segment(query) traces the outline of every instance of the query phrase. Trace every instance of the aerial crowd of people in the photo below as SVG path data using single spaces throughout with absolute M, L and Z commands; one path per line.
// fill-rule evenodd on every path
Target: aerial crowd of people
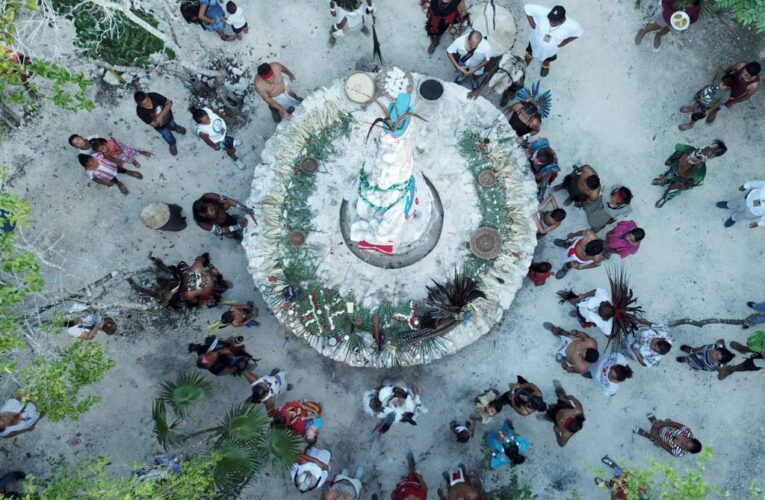
M 588 226 L 552 241 L 563 250 L 557 272 L 549 262 L 532 262 L 527 278 L 540 287 L 552 276 L 562 280 L 570 271 L 593 269 L 617 254 L 621 260 L 637 253 L 648 232 L 628 216 L 636 199 L 629 188 L 618 182 L 604 184 L 592 165 L 576 165 L 556 184 L 561 168 L 558 154 L 541 131 L 550 109 L 550 92 L 524 86 L 526 75 L 534 58 L 542 63 L 538 74 L 546 78 L 561 51 L 586 33 L 562 6 L 524 5 L 530 31 L 524 57 L 493 53 L 490 40 L 472 27 L 465 0 L 420 0 L 426 18 L 427 54 L 434 54 L 447 31 L 454 37 L 445 52 L 455 71 L 455 83 L 468 86 L 467 98 L 476 98 L 488 88 L 500 95 L 501 114 L 491 125 L 507 120 L 526 156 L 537 185 L 538 212 L 534 217 L 540 241 L 561 227 L 570 209 L 584 209 Z M 291 388 L 285 371 L 275 368 L 267 376 L 255 373 L 256 361 L 246 350 L 243 336 L 222 337 L 213 335 L 187 347 L 196 356 L 197 367 L 216 375 L 242 375 L 250 385 L 252 404 L 264 404 L 276 426 L 287 427 L 306 440 L 306 447 L 289 472 L 298 491 L 307 492 L 328 485 L 322 497 L 327 500 L 356 499 L 361 494 L 364 469 L 358 468 L 353 476 L 344 468 L 329 481 L 330 451 L 316 445 L 324 424 L 322 403 L 311 401 L 279 401 Z M 559 291 L 560 303 L 571 305 L 570 315 L 582 329 L 568 329 L 546 322 L 542 326 L 561 341 L 554 359 L 566 373 L 588 377 L 605 396 L 612 396 L 635 374 L 632 365 L 651 370 L 674 346 L 668 326 L 642 317 L 623 347 L 606 352 L 619 310 L 609 290 L 597 288 L 585 292 Z M 482 439 L 489 451 L 487 466 L 493 469 L 524 464 L 532 445 L 523 435 L 521 418 L 535 415 L 551 424 L 556 442 L 562 448 L 586 426 L 585 406 L 556 379 L 551 384 L 555 398 L 547 400 L 543 389 L 519 375 L 504 391 L 491 386 L 476 396 L 466 421 L 450 421 L 447 426 L 458 443 L 470 443 L 479 424 L 490 429 Z M 166 264 L 152 256 L 157 273 L 157 287 L 146 291 L 167 307 L 219 306 L 224 293 L 231 287 L 205 253 L 191 263 Z M 142 179 L 140 158 L 154 158 L 152 151 L 127 145 L 116 138 L 72 134 L 69 139 L 89 180 L 105 186 L 116 186 L 123 195 L 130 193 L 121 178 Z M 690 114 L 690 121 L 679 125 L 679 131 L 689 131 L 701 118 L 712 124 L 720 110 L 730 110 L 751 97 L 759 87 L 760 63 L 741 62 L 715 70 L 708 85 L 698 90 L 680 112 Z M 682 345 L 675 361 L 693 370 L 714 371 L 721 380 L 739 371 L 756 371 L 765 367 L 765 332 L 757 331 L 744 343 L 723 341 L 696 347 Z M 658 209 L 684 191 L 703 185 L 707 162 L 727 153 L 723 139 L 702 147 L 679 144 L 665 162 L 666 170 L 651 182 L 665 189 L 655 205 Z M 426 411 L 418 385 L 387 381 L 360 396 L 366 413 L 375 418 L 374 433 L 385 434 L 398 421 L 417 426 L 417 418 Z M 215 236 L 241 241 L 244 227 L 257 222 L 253 209 L 230 197 L 208 191 L 193 203 L 192 214 L 197 226 Z M 289 86 L 296 76 L 283 64 L 273 61 L 260 64 L 252 85 L 269 109 L 275 122 L 289 120 L 302 101 Z M 184 10 L 183 16 L 228 41 L 240 40 L 249 32 L 243 9 L 230 1 L 200 0 L 192 11 Z M 155 92 L 136 91 L 134 97 L 138 118 L 161 135 L 173 156 L 178 154 L 176 134 L 185 136 L 187 129 L 176 123 L 172 99 Z M 635 425 L 634 432 L 676 457 L 700 452 L 703 445 L 687 425 L 648 414 L 649 429 Z M 355 31 L 368 35 L 376 12 L 373 0 L 330 0 L 330 45 L 347 40 Z M 238 169 L 246 169 L 236 150 L 241 143 L 232 136 L 224 118 L 207 106 L 189 110 L 195 133 L 208 147 L 225 152 Z M 738 193 L 716 205 L 730 212 L 725 228 L 744 220 L 752 228 L 765 225 L 765 180 L 743 181 Z M 634 42 L 639 45 L 646 34 L 655 32 L 654 47 L 660 48 L 662 37 L 676 30 L 671 17 L 680 10 L 695 24 L 700 12 L 700 1 L 662 0 L 656 20 L 639 30 Z M 0 436 L 11 437 L 32 430 L 41 416 L 33 404 L 11 399 L 0 409 Z M 438 489 L 439 499 L 479 499 L 485 493 L 478 474 L 461 464 L 445 474 L 446 489 Z M 178 231 L 186 227 L 180 206 L 154 203 L 141 212 L 144 223 L 152 229 Z M 111 335 L 118 329 L 114 319 L 90 314 L 72 318 L 67 325 L 69 335 L 84 340 L 92 340 L 100 330 Z M 428 488 L 410 452 L 406 476 L 393 488 L 392 499 L 426 499 Z M 227 306 L 218 328 L 257 327 L 258 308 L 251 301 Z M 620 499 L 630 478 L 606 455 L 602 460 L 613 472 L 613 478 L 595 478 Z M 747 303 L 754 311 L 743 327 L 765 323 L 765 303 Z M 492 425 L 506 406 L 516 414 L 516 423 L 506 417 L 497 428 Z M 747 356 L 741 364 L 730 365 L 735 356 L 731 349 Z M 24 478 L 17 473 L 6 482 Z

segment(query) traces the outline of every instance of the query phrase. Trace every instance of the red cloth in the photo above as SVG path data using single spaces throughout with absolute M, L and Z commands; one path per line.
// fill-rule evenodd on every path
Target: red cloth
M 751 80 L 746 80 L 742 81 L 741 75 L 746 68 L 745 66 L 738 70 L 733 73 L 734 78 L 734 82 L 731 89 L 730 99 L 736 99 L 740 97 L 745 94 L 750 85 L 760 80 L 759 75 L 754 76 Z
M 671 27 L 671 18 L 672 14 L 680 10 L 682 10 L 688 14 L 691 24 L 695 23 L 698 19 L 701 13 L 701 6 L 690 3 L 683 9 L 675 6 L 677 5 L 682 6 L 684 0 L 662 0 L 662 16 L 667 25 Z
M 544 284 L 549 277 L 553 275 L 552 271 L 542 273 L 538 272 L 530 271 L 528 273 L 528 278 L 535 283 L 536 286 L 540 286 Z
M 284 416 L 286 425 L 292 431 L 301 436 L 304 436 L 306 431 L 306 422 L 321 415 L 321 404 L 309 402 L 303 403 L 300 401 L 291 401 L 286 403 L 274 412 Z M 313 408 L 314 411 L 309 411 L 308 408 Z
M 413 496 L 420 500 L 427 500 L 427 488 L 423 486 L 416 474 L 412 473 L 397 484 L 395 489 L 393 492 L 393 500 L 402 500 L 408 496 Z

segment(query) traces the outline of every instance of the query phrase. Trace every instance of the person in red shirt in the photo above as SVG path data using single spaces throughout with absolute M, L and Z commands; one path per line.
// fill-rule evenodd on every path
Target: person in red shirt
M 699 19 L 701 12 L 701 0 L 661 0 L 661 10 L 654 21 L 644 26 L 637 34 L 635 38 L 635 44 L 639 45 L 646 34 L 653 31 L 658 31 L 655 36 L 653 45 L 657 50 L 660 46 L 662 37 L 669 33 L 671 26 L 671 18 L 674 13 L 678 11 L 684 11 L 689 17 L 691 25 Z
M 310 445 L 316 442 L 320 430 L 323 425 L 323 419 L 320 418 L 322 411 L 322 407 L 320 403 L 312 402 L 291 401 L 286 403 L 274 412 L 273 419 L 275 425 L 287 428 L 305 439 Z
M 406 477 L 397 484 L 391 496 L 393 500 L 427 500 L 427 486 L 420 473 L 416 472 L 416 464 L 411 450 L 407 455 L 408 465 L 408 472 Z
M 528 277 L 536 286 L 540 286 L 544 284 L 549 277 L 552 276 L 551 265 L 549 262 L 540 262 L 536 263 L 531 263 L 528 273 Z

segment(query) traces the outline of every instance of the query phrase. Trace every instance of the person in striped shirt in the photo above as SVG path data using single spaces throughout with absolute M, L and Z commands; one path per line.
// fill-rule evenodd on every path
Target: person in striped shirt
M 98 152 L 93 155 L 79 154 L 78 159 L 81 165 L 85 168 L 85 172 L 88 178 L 99 184 L 110 186 L 116 185 L 123 195 L 127 195 L 129 192 L 125 185 L 124 186 L 117 177 L 118 172 L 139 179 L 144 178 L 139 171 L 130 171 L 116 164 L 114 161 L 107 159 L 103 153 Z
M 633 432 L 652 441 L 655 445 L 660 447 L 669 453 L 676 457 L 681 457 L 689 453 L 694 454 L 699 453 L 702 449 L 702 444 L 695 438 L 691 429 L 677 422 L 668 419 L 658 420 L 651 412 L 647 416 L 652 425 L 650 431 L 646 431 L 638 426 L 634 428 Z

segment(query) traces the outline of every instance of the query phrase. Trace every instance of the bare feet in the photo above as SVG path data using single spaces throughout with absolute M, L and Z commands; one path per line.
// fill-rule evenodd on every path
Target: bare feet
M 138 179 L 143 179 L 143 175 L 139 172 L 126 170 L 126 175 Z
M 434 52 L 436 48 L 436 45 L 432 42 L 431 42 L 427 50 L 428 54 L 432 55 Z
M 124 195 L 128 195 L 129 193 L 129 191 L 125 185 L 119 182 L 117 182 L 117 186 L 120 192 Z
M 137 160 L 133 160 L 132 163 L 136 168 L 141 168 L 141 166 L 139 162 Z
M 364 35 L 368 36 L 370 35 L 370 31 L 368 27 L 365 24 L 361 30 L 361 31 Z
M 679 130 L 684 131 L 691 129 L 694 125 L 693 122 L 688 122 L 690 123 L 685 123 L 678 126 Z
M 697 108 L 695 106 L 687 105 L 682 107 L 681 107 L 680 111 L 684 113 L 690 113 L 695 112 Z
M 735 350 L 743 354 L 747 354 L 751 352 L 748 347 L 742 344 L 735 341 L 731 341 L 733 342 L 730 342 L 729 346 Z
M 640 45 L 644 36 L 646 33 L 642 30 L 640 30 L 636 35 L 634 41 L 636 45 Z

